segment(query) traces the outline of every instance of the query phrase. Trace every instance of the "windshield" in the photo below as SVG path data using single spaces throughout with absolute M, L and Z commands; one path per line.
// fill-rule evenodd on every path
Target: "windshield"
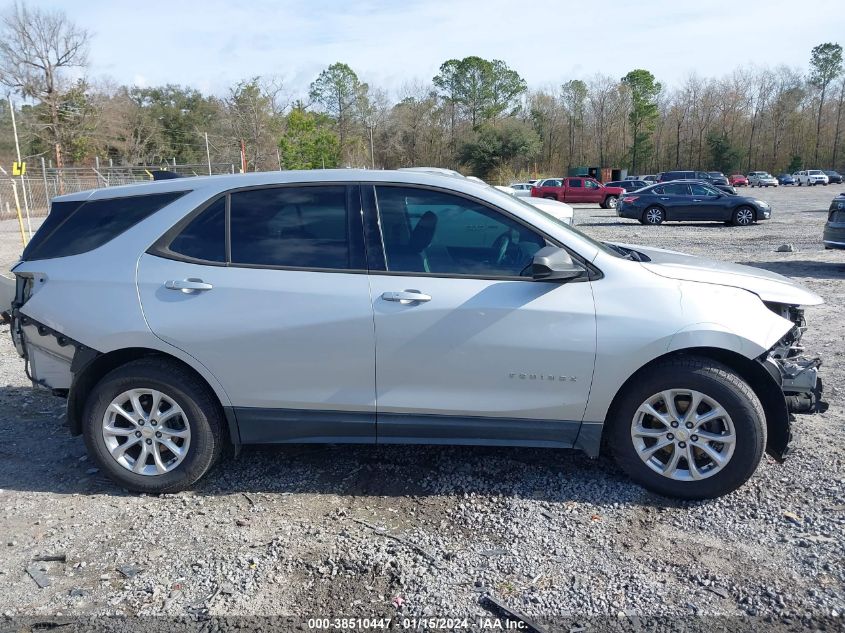
M 531 212 L 540 214 L 543 218 L 551 221 L 561 228 L 576 234 L 582 239 L 605 253 L 613 256 L 622 258 L 626 255 L 620 252 L 606 243 L 598 241 L 590 237 L 551 214 L 518 197 L 512 196 L 494 188 L 495 187 L 489 187 L 498 194 L 518 203 Z
M 808 173 L 810 175 L 820 175 L 823 173 L 819 170 L 808 170 L 807 174 Z

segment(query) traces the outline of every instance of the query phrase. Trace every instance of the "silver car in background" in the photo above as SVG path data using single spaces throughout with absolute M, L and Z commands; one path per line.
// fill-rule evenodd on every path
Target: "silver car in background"
M 821 304 L 821 298 L 778 274 L 657 249 L 596 242 L 558 219 L 480 182 L 426 171 L 317 170 L 177 179 L 60 196 L 13 271 L 17 279 L 10 330 L 32 380 L 66 399 L 70 432 L 83 435 L 92 458 L 121 485 L 137 491 L 168 492 L 192 486 L 219 459 L 224 445 L 275 443 L 465 444 L 577 448 L 596 458 L 604 441 L 630 478 L 663 495 L 703 499 L 731 492 L 753 474 L 765 451 L 782 460 L 791 439 L 790 412 L 811 412 L 820 406 L 819 360 L 802 358 L 803 306 Z

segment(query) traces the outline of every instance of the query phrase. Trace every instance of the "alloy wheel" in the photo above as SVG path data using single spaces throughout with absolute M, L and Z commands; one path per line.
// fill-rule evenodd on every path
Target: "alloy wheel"
M 171 471 L 182 463 L 190 447 L 191 434 L 187 417 L 182 409 L 171 397 L 155 389 L 139 388 L 125 391 L 112 400 L 103 417 L 102 432 L 105 445 L 112 458 L 124 468 L 136 474 L 150 476 L 160 475 Z
M 739 225 L 749 225 L 753 223 L 754 217 L 754 212 L 747 208 L 743 208 L 736 211 L 736 223 Z
M 653 395 L 639 406 L 631 423 L 631 438 L 638 456 L 650 469 L 667 478 L 679 481 L 696 481 L 710 477 L 721 471 L 729 462 L 734 452 L 736 441 L 736 433 L 733 422 L 727 412 L 717 401 L 703 393 L 689 389 L 669 389 Z
M 662 223 L 663 219 L 663 211 L 658 208 L 649 208 L 645 213 L 645 219 L 648 224 L 658 224 Z

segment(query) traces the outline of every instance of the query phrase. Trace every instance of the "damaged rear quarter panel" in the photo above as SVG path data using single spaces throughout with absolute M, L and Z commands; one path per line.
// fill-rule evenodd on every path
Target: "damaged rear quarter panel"
M 20 309 L 20 313 L 56 332 L 101 353 L 131 348 L 143 348 L 157 350 L 180 359 L 199 372 L 212 388 L 224 406 L 231 405 L 224 389 L 208 369 L 191 356 L 161 340 L 150 331 L 142 312 L 135 282 L 137 262 L 141 254 L 163 233 L 208 196 L 204 191 L 193 191 L 176 202 L 137 224 L 134 228 L 96 249 L 75 256 L 21 262 L 12 270 L 16 274 L 24 274 L 33 277 L 32 295 Z M 37 345 L 39 336 L 30 339 Z

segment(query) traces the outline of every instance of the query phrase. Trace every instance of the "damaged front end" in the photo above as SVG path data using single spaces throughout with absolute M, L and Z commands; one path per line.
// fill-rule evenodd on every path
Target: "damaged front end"
M 793 322 L 793 326 L 760 360 L 782 389 L 789 413 L 814 413 L 827 411 L 828 404 L 822 400 L 823 385 L 818 373 L 822 360 L 817 357 L 811 358 L 803 356 L 804 348 L 800 342 L 806 328 L 803 308 L 789 305 L 766 303 L 770 310 Z

